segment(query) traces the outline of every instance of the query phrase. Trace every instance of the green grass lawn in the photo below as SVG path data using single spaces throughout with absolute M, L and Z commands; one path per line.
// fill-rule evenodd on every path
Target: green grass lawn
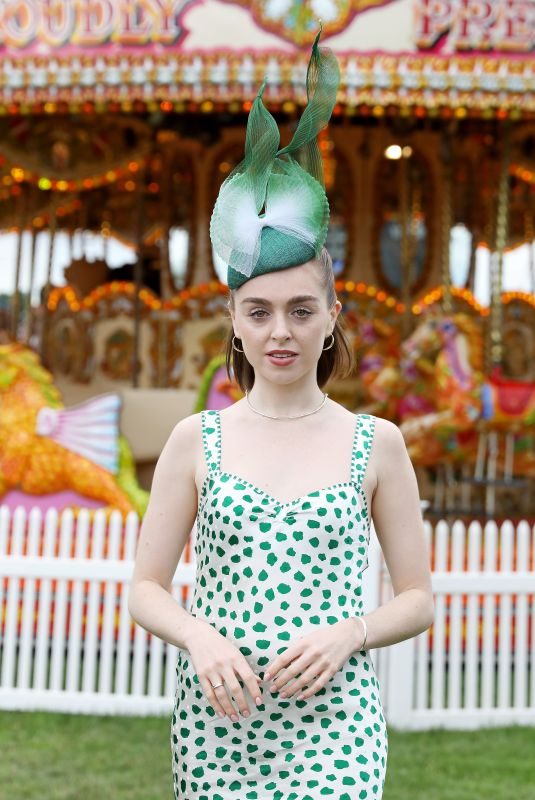
M 170 717 L 111 717 L 25 712 L 0 712 L 0 800 L 173 800 L 169 736 Z M 470 732 L 435 731 L 403 733 L 390 729 L 387 779 L 383 800 L 535 800 L 535 728 L 508 727 Z

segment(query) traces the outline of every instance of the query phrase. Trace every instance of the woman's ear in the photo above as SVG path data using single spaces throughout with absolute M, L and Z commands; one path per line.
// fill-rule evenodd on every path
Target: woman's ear
M 331 309 L 330 312 L 331 319 L 334 327 L 334 325 L 338 316 L 338 315 L 342 309 L 342 305 L 340 301 L 338 300 L 337 300 Z
M 241 337 L 236 327 L 235 320 L 235 314 L 231 311 L 230 310 L 230 314 L 232 326 L 236 338 L 241 339 Z

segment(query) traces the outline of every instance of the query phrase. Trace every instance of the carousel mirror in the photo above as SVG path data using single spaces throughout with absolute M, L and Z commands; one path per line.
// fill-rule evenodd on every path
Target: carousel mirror
M 320 150 L 322 154 L 325 180 L 325 187 L 329 202 L 330 212 L 329 227 L 325 244 L 332 258 L 333 268 L 334 273 L 337 278 L 342 276 L 350 260 L 350 249 L 352 244 L 350 233 L 352 229 L 350 222 L 349 215 L 353 205 L 352 201 L 353 181 L 350 166 L 346 158 L 328 137 L 320 136 Z
M 453 286 L 465 287 L 469 279 L 472 254 L 472 245 L 473 237 L 471 232 L 467 226 L 462 222 L 456 222 L 450 229 L 449 260 L 451 281 Z
M 375 181 L 376 191 L 375 207 L 376 235 L 374 251 L 375 271 L 383 288 L 399 296 L 405 289 L 413 294 L 423 284 L 430 262 L 429 221 L 433 213 L 432 204 L 433 196 L 430 171 L 422 155 L 408 145 L 403 146 L 393 143 L 387 147 L 378 162 Z
M 475 173 L 470 159 L 465 153 L 456 153 L 451 139 L 447 139 L 447 144 L 444 148 L 445 162 L 443 166 L 443 178 L 446 184 L 442 193 L 443 202 L 451 202 L 450 208 L 445 211 L 444 219 L 450 222 L 449 245 L 449 272 L 452 286 L 463 288 L 468 287 L 473 276 L 474 262 L 474 255 L 473 248 L 478 239 L 476 232 L 478 225 L 478 221 L 475 217 L 474 203 L 475 183 Z
M 169 206 L 168 256 L 170 272 L 175 290 L 184 288 L 187 281 L 187 276 L 192 264 L 193 253 L 192 242 L 195 213 L 195 183 L 192 165 L 192 160 L 188 153 L 184 153 L 179 150 L 171 161 L 171 172 Z M 161 258 L 166 258 L 164 253 Z

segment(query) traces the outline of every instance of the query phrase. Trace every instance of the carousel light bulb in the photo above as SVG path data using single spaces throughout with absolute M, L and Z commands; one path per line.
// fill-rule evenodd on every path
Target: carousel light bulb
M 384 156 L 388 159 L 393 160 L 399 160 L 402 156 L 402 148 L 398 145 L 393 144 L 387 147 L 384 152 Z

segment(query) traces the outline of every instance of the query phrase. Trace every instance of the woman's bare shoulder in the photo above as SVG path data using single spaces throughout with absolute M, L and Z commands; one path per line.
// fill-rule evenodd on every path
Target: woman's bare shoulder
M 374 415 L 376 433 L 386 442 L 392 442 L 399 441 L 400 438 L 403 439 L 400 428 L 395 423 L 388 419 Z
M 389 471 L 404 463 L 408 458 L 408 453 L 403 435 L 398 425 L 387 419 L 375 415 L 375 428 L 373 449 L 374 459 L 374 465 L 378 475 L 386 470 Z
M 399 449 L 401 443 L 404 443 L 403 435 L 399 427 L 395 423 L 388 419 L 374 415 L 373 414 L 375 422 L 375 432 L 374 436 L 377 437 L 377 443 L 381 445 L 383 448 L 390 449 L 390 448 Z
M 173 428 L 169 436 L 162 452 L 169 456 L 169 460 L 175 462 L 179 460 L 183 463 L 188 465 L 193 472 L 195 469 L 198 449 L 202 441 L 201 411 L 187 416 L 179 420 Z
M 201 420 L 202 412 L 198 412 L 184 417 L 177 422 L 171 432 L 169 439 L 179 443 L 189 437 L 198 437 L 201 433 Z

